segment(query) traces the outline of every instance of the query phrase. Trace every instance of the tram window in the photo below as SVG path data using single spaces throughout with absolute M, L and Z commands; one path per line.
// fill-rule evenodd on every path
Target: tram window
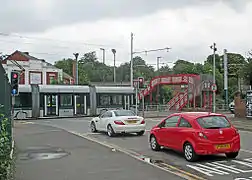
M 72 95 L 70 94 L 61 94 L 60 97 L 60 104 L 62 107 L 67 106 L 72 106 Z
M 102 106 L 110 105 L 111 104 L 110 101 L 110 96 L 108 95 L 99 95 L 99 103 L 98 104 Z
M 32 107 L 32 95 L 29 93 L 20 93 L 18 97 L 17 95 L 15 98 L 15 103 L 14 107 L 16 108 L 31 107 Z
M 122 95 L 112 95 L 112 104 L 115 105 L 122 105 Z

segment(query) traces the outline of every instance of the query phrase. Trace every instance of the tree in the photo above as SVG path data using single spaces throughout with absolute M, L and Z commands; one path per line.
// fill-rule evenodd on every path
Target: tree
M 216 67 L 215 65 L 216 69 L 218 69 L 221 73 L 222 65 L 221 56 L 218 55 L 220 54 L 215 54 L 215 63 Z M 206 61 L 203 63 L 206 64 L 207 63 L 213 65 L 213 54 L 212 54 L 208 56 Z
M 117 68 L 116 73 L 118 81 L 128 81 L 129 83 L 130 79 L 130 63 L 124 63 L 122 64 Z
M 146 79 L 144 80 L 149 80 L 153 78 L 154 76 L 154 71 L 155 73 L 154 67 L 150 66 L 149 67 L 146 63 L 141 57 L 137 56 L 133 58 L 133 69 L 134 79 L 138 78 L 139 77 L 143 77 Z
M 107 81 L 109 82 L 113 81 L 113 68 L 106 65 L 98 61 L 95 52 L 91 52 L 83 55 L 83 58 L 82 56 L 79 62 L 81 64 L 79 65 L 82 70 L 83 70 L 82 73 L 84 73 L 91 83 L 92 82 L 103 82 Z
M 244 69 L 244 74 L 245 80 L 246 80 L 248 84 L 252 86 L 252 52 L 249 53 L 251 57 L 247 58 L 247 65 Z
M 173 73 L 176 74 L 194 74 L 195 68 L 193 63 L 183 60 L 178 60 L 173 64 L 175 64 L 173 68 Z
M 65 59 L 58 61 L 55 62 L 54 66 L 58 68 L 63 70 L 63 72 L 68 73 L 66 74 L 72 75 L 73 59 L 67 58 L 69 59 Z
M 162 66 L 159 70 L 159 74 L 161 75 L 165 75 L 172 74 L 172 70 L 167 64 L 166 66 Z
M 161 96 L 163 100 L 164 101 L 160 103 L 165 103 L 169 102 L 172 98 L 172 88 L 170 86 L 166 85 L 165 85 L 161 87 L 160 92 L 160 96 Z
M 66 74 L 72 75 L 73 73 L 73 59 L 67 58 L 69 59 L 65 59 L 55 62 L 55 67 L 56 67 L 63 70 L 63 72 L 68 73 Z M 84 69 L 83 70 L 79 61 L 78 76 L 80 86 L 81 84 L 85 84 L 89 82 L 89 80 L 86 73 Z M 56 84 L 57 84 L 56 82 L 52 82 Z M 59 83 L 61 82 L 57 82 Z

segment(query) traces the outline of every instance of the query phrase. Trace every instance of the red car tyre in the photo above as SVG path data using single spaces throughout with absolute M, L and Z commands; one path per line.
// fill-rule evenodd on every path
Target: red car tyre
M 239 152 L 233 152 L 231 153 L 227 153 L 225 154 L 227 158 L 234 159 L 238 156 Z
M 186 143 L 184 146 L 184 156 L 187 161 L 192 162 L 196 161 L 198 160 L 198 156 L 195 152 L 193 147 L 190 143 Z

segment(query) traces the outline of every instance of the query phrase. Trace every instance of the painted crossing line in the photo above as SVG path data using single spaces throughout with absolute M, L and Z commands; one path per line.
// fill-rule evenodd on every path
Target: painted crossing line
M 231 176 L 236 180 L 243 180 L 239 178 L 241 177 L 235 177 L 238 176 L 245 176 L 249 177 L 247 178 L 242 179 L 245 180 L 251 177 L 252 177 L 252 158 L 248 158 L 244 159 L 235 159 L 230 161 L 226 160 L 222 161 L 217 161 L 202 163 L 187 164 L 186 166 L 191 169 L 205 175 L 209 177 L 213 177 L 215 179 L 220 179 L 220 176 Z M 251 150 L 250 153 L 252 153 Z
M 240 151 L 252 154 L 252 151 L 251 150 L 241 149 L 240 150 Z

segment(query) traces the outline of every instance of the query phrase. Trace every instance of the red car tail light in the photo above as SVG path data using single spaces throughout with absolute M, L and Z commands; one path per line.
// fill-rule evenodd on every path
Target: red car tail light
M 119 125 L 125 125 L 122 121 L 118 120 L 113 122 L 116 124 Z
M 203 134 L 205 133 L 199 132 L 198 134 L 200 138 L 202 138 L 207 139 L 206 135 Z
M 145 120 L 143 119 L 141 123 L 141 124 L 145 124 Z

